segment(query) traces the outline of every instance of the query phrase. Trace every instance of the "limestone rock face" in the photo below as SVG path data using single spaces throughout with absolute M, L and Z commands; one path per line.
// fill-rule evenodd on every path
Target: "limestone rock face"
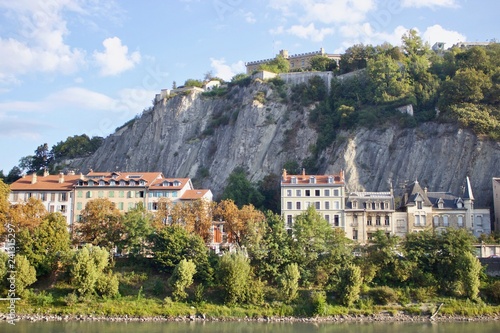
M 317 140 L 317 132 L 308 122 L 310 108 L 294 107 L 282 102 L 280 94 L 269 85 L 261 82 L 255 82 L 246 87 L 232 87 L 223 97 L 208 97 L 199 92 L 186 93 L 157 103 L 152 110 L 146 111 L 138 119 L 107 137 L 97 152 L 90 157 L 73 162 L 72 167 L 84 173 L 91 168 L 96 171 L 162 171 L 166 177 L 189 177 L 197 179 L 198 186 L 211 189 L 216 197 L 221 194 L 230 173 L 238 166 L 248 171 L 249 179 L 255 183 L 270 173 L 281 174 L 283 165 L 288 161 L 297 161 L 300 166 L 302 161 L 312 155 L 311 150 Z M 431 191 L 450 191 L 458 195 L 468 175 L 471 180 L 477 207 L 484 207 L 492 203 L 491 177 L 500 175 L 500 144 L 486 139 L 482 139 L 470 132 L 449 124 L 427 123 L 415 128 L 403 129 L 393 126 L 380 129 L 360 128 L 352 131 L 339 133 L 336 142 L 320 154 L 319 173 L 338 173 L 341 169 L 345 171 L 348 190 L 388 191 L 392 183 L 396 192 L 404 183 L 417 180 Z

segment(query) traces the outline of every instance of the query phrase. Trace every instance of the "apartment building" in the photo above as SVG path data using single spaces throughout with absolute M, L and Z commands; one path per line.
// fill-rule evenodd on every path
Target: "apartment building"
M 61 173 L 58 175 L 50 175 L 46 170 L 43 175 L 39 176 L 34 173 L 30 175 L 25 175 L 9 186 L 11 191 L 8 199 L 12 205 L 25 203 L 31 198 L 39 199 L 44 205 L 48 212 L 60 212 L 65 218 L 69 225 L 73 219 L 73 215 L 74 184 L 81 177 L 71 173 L 67 175 Z
M 282 216 L 284 216 L 287 229 L 293 228 L 295 217 L 303 212 L 311 205 L 334 227 L 338 227 L 345 228 L 344 216 L 345 194 L 344 174 L 342 170 L 339 174 L 331 175 L 306 175 L 304 169 L 301 175 L 288 175 L 285 169 L 282 174 L 281 185 L 281 208 Z

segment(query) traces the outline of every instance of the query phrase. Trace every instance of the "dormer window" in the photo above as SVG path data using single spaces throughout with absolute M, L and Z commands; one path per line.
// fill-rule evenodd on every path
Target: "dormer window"
M 169 186 L 169 182 L 167 181 L 163 181 L 162 186 L 166 186 L 164 187 Z
M 444 202 L 442 198 L 439 199 L 437 204 L 439 209 L 443 209 L 444 207 Z
M 177 180 L 176 179 L 173 183 L 174 186 L 180 186 L 181 184 L 181 182 Z
M 88 186 L 94 186 L 94 181 L 93 180 L 89 180 L 88 182 Z
M 142 180 L 139 182 L 141 186 L 145 186 L 146 184 L 147 183 L 143 180 Z
M 99 186 L 105 186 L 105 184 L 104 180 L 100 180 L 99 182 Z
M 357 206 L 357 201 L 352 201 L 352 208 L 355 209 L 356 209 L 358 205 Z
M 129 186 L 135 186 L 136 184 L 134 180 L 130 180 L 129 182 Z
M 422 201 L 418 200 L 420 201 L 417 201 L 417 209 L 422 209 L 423 207 Z
M 333 177 L 331 176 L 328 177 L 328 182 L 329 184 L 333 183 Z
M 294 184 L 298 183 L 297 182 L 297 178 L 296 177 L 292 177 L 291 179 L 291 183 Z
M 120 186 L 125 186 L 126 185 L 124 180 L 121 180 L 120 182 Z
M 309 180 L 311 184 L 315 184 L 316 182 L 316 178 L 313 176 L 311 176 Z
M 110 186 L 115 186 L 116 184 L 115 180 L 111 180 L 110 182 Z

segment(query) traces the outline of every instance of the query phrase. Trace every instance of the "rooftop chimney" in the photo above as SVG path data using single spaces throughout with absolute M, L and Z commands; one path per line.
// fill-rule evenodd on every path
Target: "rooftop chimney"
M 286 181 L 287 177 L 287 170 L 285 169 L 283 169 L 282 178 L 283 181 Z
M 305 181 L 305 176 L 306 176 L 305 172 L 305 168 L 303 168 L 302 171 L 302 176 Z
M 36 173 L 33 173 L 32 176 L 31 184 L 35 184 L 37 181 L 37 177 Z
M 62 172 L 60 172 L 59 175 L 58 183 L 64 183 L 64 173 Z
M 45 168 L 44 170 L 43 177 L 45 177 L 49 176 L 49 173 L 47 169 Z

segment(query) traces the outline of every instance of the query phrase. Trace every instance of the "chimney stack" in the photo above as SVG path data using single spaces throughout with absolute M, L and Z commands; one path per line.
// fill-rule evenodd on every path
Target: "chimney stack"
M 47 169 L 45 168 L 44 170 L 43 177 L 45 177 L 49 176 L 49 173 Z
M 63 182 L 64 184 L 64 173 L 62 172 L 60 172 L 59 175 L 58 183 L 62 184 Z
M 35 172 L 32 174 L 32 177 L 31 184 L 33 184 L 37 183 L 37 176 Z
M 285 169 L 283 169 L 282 177 L 282 181 L 286 181 L 287 177 L 287 170 Z
M 303 168 L 302 171 L 302 179 L 305 180 L 306 179 L 305 168 Z

